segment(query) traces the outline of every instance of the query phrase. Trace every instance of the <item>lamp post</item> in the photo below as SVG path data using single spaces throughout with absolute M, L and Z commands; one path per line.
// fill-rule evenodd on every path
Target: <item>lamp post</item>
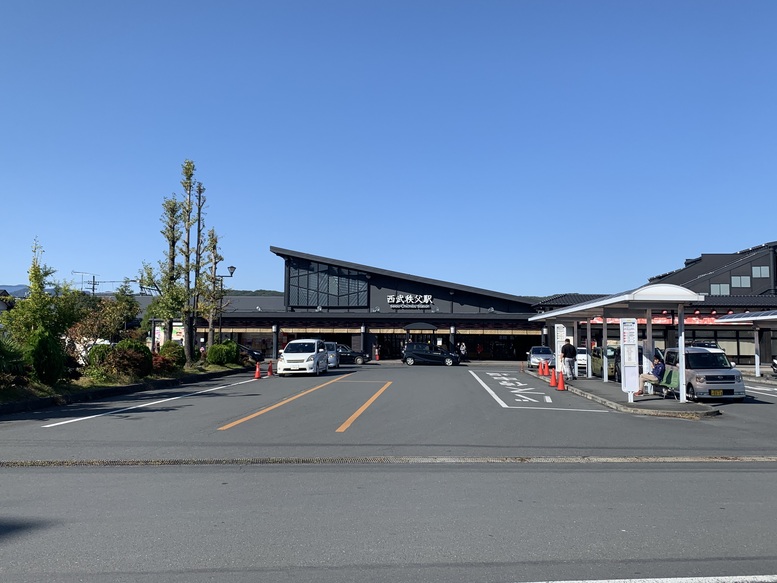
M 216 275 L 219 279 L 220 284 L 219 305 L 219 337 L 218 342 L 220 345 L 222 338 L 222 324 L 223 306 L 224 292 L 223 279 L 227 277 L 233 277 L 236 267 L 234 266 L 228 266 L 229 275 Z

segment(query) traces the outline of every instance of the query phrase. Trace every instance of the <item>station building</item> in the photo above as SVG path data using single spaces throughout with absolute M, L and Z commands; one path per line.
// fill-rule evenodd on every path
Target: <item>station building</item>
M 303 337 L 320 337 L 369 352 L 374 358 L 399 359 L 403 345 L 409 341 L 430 343 L 451 348 L 466 344 L 468 359 L 523 360 L 531 346 L 548 343 L 547 329 L 541 321 L 528 321 L 537 314 L 602 298 L 608 294 L 560 294 L 547 297 L 513 295 L 275 247 L 269 249 L 284 262 L 284 288 L 282 296 L 227 296 L 218 327 L 222 335 L 272 356 L 290 340 Z M 704 254 L 688 261 L 679 269 L 650 278 L 648 283 L 673 283 L 705 296 L 705 300 L 688 306 L 685 316 L 686 341 L 715 340 L 738 364 L 753 364 L 755 348 L 753 325 L 727 325 L 716 322 L 719 315 L 777 309 L 777 242 L 771 243 L 729 254 Z M 672 344 L 677 315 L 667 310 L 652 315 L 653 337 L 661 348 Z M 777 353 L 776 336 L 770 328 L 758 330 L 762 362 Z M 575 331 L 580 342 L 600 344 L 617 339 L 617 326 L 609 326 L 608 339 L 603 339 L 599 330 L 589 339 Z M 207 328 L 206 321 L 199 321 L 200 332 Z M 579 322 L 581 333 L 587 322 Z

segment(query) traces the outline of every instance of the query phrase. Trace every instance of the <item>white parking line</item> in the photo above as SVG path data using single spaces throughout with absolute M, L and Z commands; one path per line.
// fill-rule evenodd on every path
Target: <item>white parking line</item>
M 550 581 L 534 582 L 535 583 L 777 583 L 777 575 L 759 575 L 755 576 L 734 576 L 712 577 L 692 577 L 670 578 L 646 578 L 603 580 L 587 580 L 554 582 Z
M 208 389 L 165 399 L 145 403 L 129 407 L 114 410 L 94 415 L 76 418 L 42 426 L 44 428 L 49 428 L 68 424 L 123 412 L 155 405 L 162 403 L 197 395 L 254 381 L 253 378 L 248 380 L 227 385 L 223 385 Z
M 517 409 L 525 409 L 555 411 L 579 412 L 607 413 L 607 410 L 599 409 L 572 409 L 555 407 L 523 406 L 509 405 L 502 400 L 475 372 L 470 370 L 470 373 L 477 381 L 502 408 Z M 544 395 L 542 392 L 536 392 L 536 390 L 531 388 L 525 389 L 514 389 L 510 390 L 515 394 L 517 390 L 523 399 L 515 401 L 527 401 L 538 402 L 525 396 L 523 391 L 532 391 L 531 394 Z M 486 373 L 493 378 L 503 378 L 500 373 Z M 546 395 L 544 398 L 546 403 L 552 403 L 550 397 Z M 518 382 L 516 378 L 516 382 L 511 384 L 526 386 L 526 384 Z

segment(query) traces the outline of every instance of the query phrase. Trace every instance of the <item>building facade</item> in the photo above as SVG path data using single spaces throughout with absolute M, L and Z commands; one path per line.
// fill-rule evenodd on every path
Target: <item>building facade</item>
M 536 314 L 598 298 L 604 295 L 561 294 L 548 297 L 519 296 L 421 277 L 275 247 L 269 249 L 284 261 L 284 289 L 282 297 L 250 296 L 230 296 L 225 303 L 219 326 L 222 334 L 252 348 L 263 349 L 268 356 L 273 356 L 291 339 L 314 336 L 343 343 L 372 354 L 373 358 L 398 358 L 405 343 L 409 341 L 427 342 L 451 348 L 466 344 L 468 357 L 474 359 L 522 360 L 531 346 L 547 343 L 545 326 L 527 320 Z M 651 278 L 648 283 L 672 283 L 705 295 L 705 301 L 689 307 L 685 320 L 687 340 L 715 340 L 733 359 L 742 364 L 752 364 L 755 352 L 753 327 L 723 325 L 716 322 L 717 316 L 729 313 L 776 309 L 775 276 L 777 269 L 777 246 L 776 242 L 731 254 L 712 254 L 689 260 L 678 270 Z M 654 336 L 662 347 L 673 346 L 676 315 L 670 311 L 652 315 Z M 772 330 L 758 330 L 763 360 L 777 353 Z M 615 337 L 606 339 L 576 334 L 581 343 L 612 341 Z M 611 326 L 608 335 L 617 334 L 617 327 Z M 204 330 L 207 324 L 201 321 L 199 329 Z

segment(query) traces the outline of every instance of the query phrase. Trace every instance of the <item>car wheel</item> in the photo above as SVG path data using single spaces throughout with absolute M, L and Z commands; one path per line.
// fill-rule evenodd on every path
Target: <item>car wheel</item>
M 452 366 L 453 364 L 453 359 L 450 357 L 446 357 L 444 363 L 447 366 Z
M 696 397 L 694 387 L 690 384 L 689 383 L 686 389 L 686 397 L 687 399 L 692 401 L 696 401 Z
M 354 361 L 356 365 L 361 365 L 365 362 L 364 361 L 363 357 L 359 356 L 360 357 L 356 357 Z
M 415 362 L 413 357 L 406 357 L 405 362 L 407 365 L 412 366 L 413 366 Z

